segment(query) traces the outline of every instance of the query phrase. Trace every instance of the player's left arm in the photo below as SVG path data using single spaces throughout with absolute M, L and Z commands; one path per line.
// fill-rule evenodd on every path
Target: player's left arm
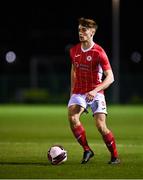
M 96 93 L 102 90 L 104 90 L 110 86 L 114 81 L 114 77 L 112 69 L 107 69 L 109 70 L 105 70 L 104 73 L 105 77 L 101 84 L 99 84 L 93 91 L 97 92 Z
M 112 69 L 107 55 L 105 51 L 102 49 L 102 50 L 99 57 L 100 64 L 103 70 L 105 77 L 101 84 L 98 85 L 94 90 L 96 93 L 102 90 L 104 90 L 110 86 L 110 83 L 111 85 L 114 81 L 114 77 Z
M 91 91 L 87 93 L 86 94 L 86 100 L 89 102 L 93 100 L 93 99 L 99 91 L 104 90 L 110 86 L 114 81 L 114 76 L 112 70 L 113 69 L 107 69 L 109 70 L 105 70 L 104 73 L 105 77 L 101 84 L 99 84 L 96 88 Z
M 86 94 L 86 98 L 88 101 L 92 101 L 93 99 L 99 91 L 104 90 L 110 86 L 114 81 L 114 77 L 112 69 L 108 58 L 105 52 L 106 51 L 102 51 L 102 53 L 100 55 L 100 64 L 102 67 L 105 77 L 103 81 L 94 89 Z

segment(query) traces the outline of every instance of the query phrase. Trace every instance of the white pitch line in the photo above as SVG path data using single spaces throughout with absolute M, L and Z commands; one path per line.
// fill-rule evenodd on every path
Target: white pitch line
M 71 146 L 76 145 L 78 144 L 75 142 L 76 143 L 72 142 L 53 142 L 55 143 L 51 142 L 44 142 L 40 143 L 36 142 L 0 142 L 0 145 L 23 145 L 21 144 L 28 145 L 32 145 L 30 144 L 34 145 L 45 144 L 45 145 L 48 144 L 46 145 L 51 144 L 62 144 L 73 145 Z M 120 147 L 143 147 L 143 144 L 118 144 L 117 142 L 117 146 Z M 105 144 L 103 143 L 89 143 L 90 145 L 101 146 L 105 146 Z

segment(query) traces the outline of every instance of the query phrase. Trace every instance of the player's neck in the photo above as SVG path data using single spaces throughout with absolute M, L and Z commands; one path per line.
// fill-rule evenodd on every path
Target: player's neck
M 93 41 L 87 41 L 85 42 L 81 42 L 81 48 L 84 50 L 91 49 L 89 48 L 93 47 L 94 43 Z

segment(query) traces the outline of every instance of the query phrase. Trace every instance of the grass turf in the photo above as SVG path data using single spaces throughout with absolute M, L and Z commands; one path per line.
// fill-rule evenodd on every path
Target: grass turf
M 71 133 L 67 119 L 67 111 L 66 106 L 47 106 L 38 105 L 34 106 L 18 105 L 1 105 L 0 108 L 0 178 L 7 179 L 26 179 L 72 179 L 70 178 L 79 179 L 134 179 L 138 178 L 139 179 L 143 178 L 143 139 L 142 141 L 143 133 L 143 106 L 109 106 L 108 109 L 109 114 L 107 118 L 107 126 L 112 129 L 115 135 L 118 149 L 122 163 L 116 166 L 108 165 L 107 163 L 110 158 L 110 155 L 105 146 L 100 135 L 95 127 L 95 124 L 91 113 L 82 116 L 81 120 L 85 127 L 89 144 L 95 153 L 95 156 L 85 165 L 80 164 L 83 152 L 80 146 L 73 137 L 72 133 Z M 47 159 L 47 151 L 53 144 L 61 144 L 68 152 L 68 159 L 63 165 L 54 166 L 49 163 Z

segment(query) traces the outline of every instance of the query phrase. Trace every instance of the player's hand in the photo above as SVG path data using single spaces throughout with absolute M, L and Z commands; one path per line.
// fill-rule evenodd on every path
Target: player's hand
M 87 102 L 91 102 L 93 100 L 97 93 L 96 90 L 91 90 L 93 91 L 88 91 L 90 92 L 86 93 L 86 100 Z

